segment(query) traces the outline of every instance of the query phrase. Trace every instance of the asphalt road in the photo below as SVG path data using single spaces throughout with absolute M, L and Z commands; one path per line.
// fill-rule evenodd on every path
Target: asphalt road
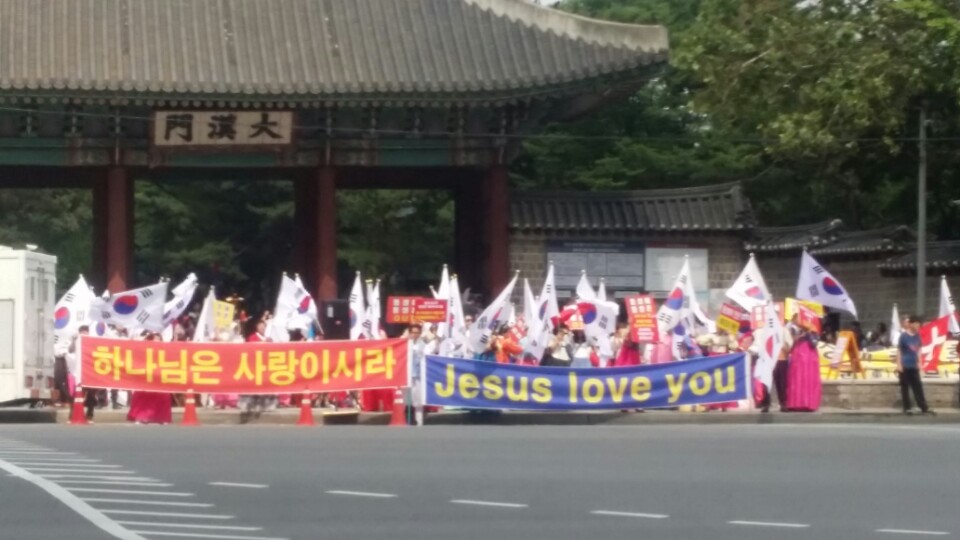
M 584 539 L 859 539 L 960 537 L 960 426 L 676 426 L 498 427 L 468 426 L 412 428 L 348 427 L 305 429 L 260 426 L 180 428 L 118 425 L 83 428 L 36 426 L 0 426 L 0 538 L 85 540 L 117 538 L 320 539 Z M 89 520 L 121 530 L 115 537 Z M 79 509 L 70 508 L 72 499 L 83 500 Z

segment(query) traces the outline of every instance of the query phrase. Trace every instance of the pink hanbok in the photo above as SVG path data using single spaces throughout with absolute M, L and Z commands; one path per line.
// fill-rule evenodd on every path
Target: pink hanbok
M 168 424 L 172 422 L 172 403 L 170 394 L 163 393 L 138 391 L 132 393 L 129 412 L 127 416 L 127 421 L 146 424 L 153 423 L 164 424 Z
M 216 394 L 211 397 L 215 408 L 222 409 L 226 409 L 228 408 L 235 409 L 239 407 L 239 394 Z
M 623 342 L 613 363 L 614 367 L 637 366 L 641 364 L 641 359 L 639 345 L 631 341 L 627 340 Z
M 805 337 L 797 340 L 790 354 L 786 405 L 787 409 L 791 411 L 814 412 L 818 410 L 821 404 L 822 387 L 820 373 L 819 356 L 816 348 L 809 338 Z

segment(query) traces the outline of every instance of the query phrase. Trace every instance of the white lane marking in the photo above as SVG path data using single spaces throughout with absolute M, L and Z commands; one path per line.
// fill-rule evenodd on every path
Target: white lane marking
M 58 456 L 74 456 L 78 454 L 71 452 L 45 451 L 10 451 L 0 450 L 0 457 L 14 457 L 14 459 L 24 459 L 24 457 L 35 457 Z M 25 456 L 18 458 L 15 456 Z
M 103 480 L 115 480 L 135 482 L 147 482 L 149 483 L 158 482 L 158 480 L 147 477 L 123 476 L 83 475 L 85 474 L 48 474 L 44 473 L 37 473 L 42 477 L 50 479 L 55 479 L 67 481 L 72 481 L 69 479 Z M 131 473 L 119 473 L 122 474 L 133 474 Z
M 74 480 L 70 479 L 58 480 L 57 483 L 62 484 L 68 484 L 101 485 L 117 485 L 126 486 L 149 487 L 172 487 L 174 484 L 149 481 L 124 481 L 123 477 L 116 480 Z
M 135 500 L 127 499 L 101 498 L 83 498 L 81 499 L 87 502 L 95 502 L 119 504 L 133 504 L 155 506 L 186 507 L 199 508 L 210 508 L 215 505 L 211 503 L 188 503 L 178 502 L 156 501 Z
M 96 464 L 101 462 L 101 460 L 84 458 L 48 458 L 40 456 L 32 456 L 30 457 L 9 459 L 7 461 L 16 465 L 28 464 L 57 465 L 67 465 Z M 117 465 L 105 466 L 106 467 L 121 467 Z
M 228 540 L 289 540 L 285 538 L 267 537 L 239 536 L 229 535 L 199 534 L 201 533 L 186 533 L 151 531 L 135 531 L 139 534 L 150 536 L 156 536 L 179 537 L 207 539 Z
M 231 487 L 248 488 L 257 489 L 268 488 L 270 485 L 262 484 L 239 483 L 225 482 L 211 482 L 208 484 L 212 486 Z
M 106 514 L 129 515 L 144 515 L 158 517 L 177 517 L 203 519 L 220 520 L 226 520 L 233 519 L 235 516 L 226 515 L 204 514 L 183 513 L 169 512 L 160 512 L 132 510 L 106 509 L 100 511 Z
M 589 512 L 595 515 L 612 516 L 633 517 L 655 519 L 664 519 L 669 518 L 669 515 L 662 514 L 640 513 L 618 511 L 597 510 Z
M 877 529 L 876 532 L 881 533 L 893 534 L 912 535 L 946 536 L 952 534 L 944 531 L 910 530 L 898 529 Z
M 791 528 L 810 528 L 809 524 L 778 522 L 767 522 L 753 521 L 736 520 L 732 521 L 728 521 L 728 524 L 735 525 L 749 526 L 766 527 Z
M 122 468 L 118 465 L 113 465 L 109 466 L 103 465 L 79 465 L 72 463 L 14 463 L 15 466 L 22 467 L 29 471 L 52 471 L 91 472 L 107 474 L 134 474 L 130 472 L 120 473 L 115 473 L 116 470 Z
M 383 493 L 367 492 L 353 491 L 335 490 L 326 491 L 327 494 L 335 495 L 356 496 L 361 497 L 384 498 L 395 498 L 398 496 L 394 494 Z
M 118 523 L 125 525 L 159 527 L 176 528 L 186 528 L 210 530 L 250 531 L 262 531 L 263 527 L 235 526 L 209 525 L 193 524 L 171 523 L 133 521 L 118 521 Z
M 178 497 L 195 497 L 194 493 L 173 492 L 151 491 L 122 490 L 118 489 L 82 488 L 67 487 L 68 491 L 76 493 L 78 492 L 89 493 L 107 493 L 116 494 L 139 495 L 165 496 Z
M 142 536 L 126 529 L 116 523 L 103 513 L 88 504 L 62 486 L 41 477 L 12 464 L 0 459 L 0 468 L 25 480 L 32 483 L 57 499 L 69 508 L 107 533 L 116 538 L 123 540 L 145 540 Z
M 489 501 L 469 500 L 456 499 L 454 500 L 448 501 L 453 504 L 472 505 L 492 507 L 513 508 L 527 508 L 528 504 L 524 504 L 501 502 Z

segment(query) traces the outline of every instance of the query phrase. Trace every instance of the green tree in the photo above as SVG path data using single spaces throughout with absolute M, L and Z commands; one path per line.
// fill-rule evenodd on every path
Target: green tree
M 39 251 L 58 256 L 57 276 L 58 290 L 65 290 L 73 284 L 80 273 L 91 274 L 92 230 L 91 194 L 89 190 L 77 189 L 0 189 L 0 244 L 22 249 L 27 243 L 37 245 Z
M 825 0 L 801 3 L 791 0 L 706 0 L 698 18 L 675 55 L 679 68 L 690 72 L 698 83 L 693 94 L 696 108 L 717 125 L 763 137 L 765 154 L 779 165 L 807 172 L 808 202 L 822 214 L 840 215 L 853 224 L 867 226 L 909 221 L 915 214 L 911 202 L 917 165 L 916 143 L 919 109 L 925 106 L 930 113 L 932 134 L 941 140 L 931 143 L 931 160 L 934 227 L 943 235 L 956 235 L 956 215 L 945 202 L 958 195 L 956 144 L 960 90 L 960 29 L 958 5 L 952 0 Z

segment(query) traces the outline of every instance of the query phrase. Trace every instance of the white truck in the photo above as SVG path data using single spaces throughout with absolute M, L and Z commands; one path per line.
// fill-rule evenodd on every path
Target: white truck
M 29 250 L 17 250 L 0 245 L 0 406 L 33 403 L 50 398 L 54 384 L 53 334 L 57 257 Z

